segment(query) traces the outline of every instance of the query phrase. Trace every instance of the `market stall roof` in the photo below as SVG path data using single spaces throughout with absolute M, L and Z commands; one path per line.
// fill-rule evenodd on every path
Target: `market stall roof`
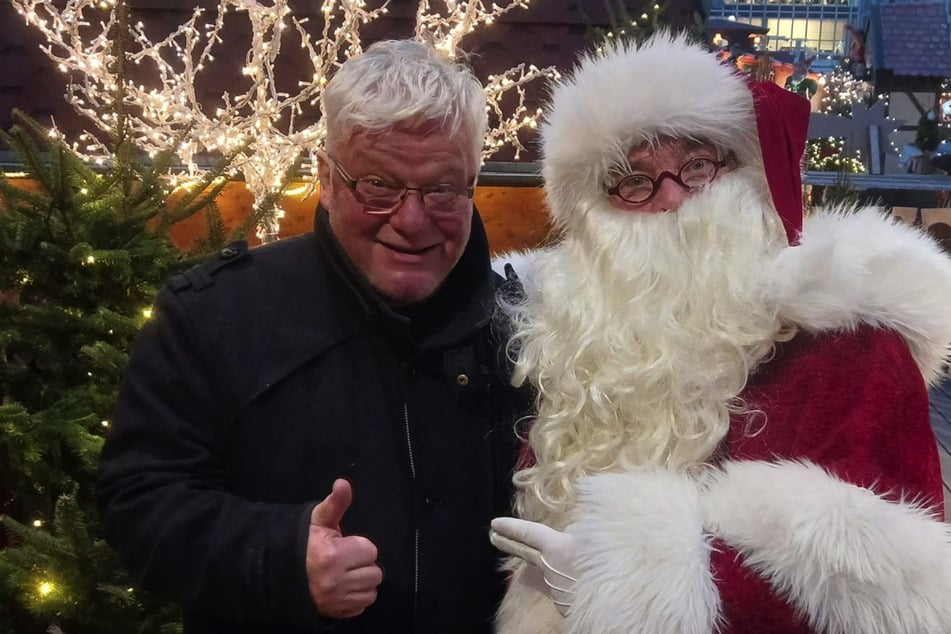
M 879 34 L 877 40 L 875 68 L 891 70 L 895 75 L 914 76 L 948 77 L 951 73 L 951 43 L 949 39 L 947 11 L 943 3 L 926 3 L 878 5 Z

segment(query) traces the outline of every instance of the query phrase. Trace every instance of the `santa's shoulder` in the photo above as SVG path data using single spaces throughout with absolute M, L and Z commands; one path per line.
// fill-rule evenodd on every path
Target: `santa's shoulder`
M 850 329 L 862 323 L 894 329 L 904 337 L 926 381 L 938 374 L 951 346 L 951 258 L 925 232 L 895 220 L 874 207 L 821 210 L 806 217 L 799 246 L 783 250 L 767 268 L 767 291 L 777 303 L 784 320 L 810 332 Z

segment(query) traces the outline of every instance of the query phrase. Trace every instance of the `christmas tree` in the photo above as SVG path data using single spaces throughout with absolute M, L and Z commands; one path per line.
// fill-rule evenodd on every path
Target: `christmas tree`
M 208 248 L 223 240 L 214 199 L 225 182 L 220 179 L 227 157 L 169 209 L 163 179 L 171 154 L 158 154 L 147 169 L 134 159 L 134 152 L 119 130 L 111 168 L 97 173 L 59 140 L 50 140 L 44 129 L 20 114 L 16 127 L 0 136 L 21 161 L 35 187 L 31 191 L 0 175 L 0 469 L 8 479 L 0 504 L 4 548 L 0 552 L 0 633 L 62 631 L 66 634 L 180 631 L 177 611 L 134 588 L 104 540 L 92 496 L 99 453 L 131 342 L 146 319 L 158 286 L 168 275 L 197 258 L 176 250 L 167 236 L 173 222 L 204 211 L 217 238 L 205 243 Z

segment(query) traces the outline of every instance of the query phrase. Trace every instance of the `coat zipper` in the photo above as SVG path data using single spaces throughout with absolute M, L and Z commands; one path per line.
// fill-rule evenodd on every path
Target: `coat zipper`
M 416 475 L 415 462 L 410 430 L 410 423 L 408 413 L 408 404 L 404 402 L 403 410 L 406 439 L 408 451 L 411 474 L 415 490 Z M 414 599 L 414 615 L 418 601 L 419 558 L 419 528 L 418 521 L 414 521 L 414 591 L 413 595 Z

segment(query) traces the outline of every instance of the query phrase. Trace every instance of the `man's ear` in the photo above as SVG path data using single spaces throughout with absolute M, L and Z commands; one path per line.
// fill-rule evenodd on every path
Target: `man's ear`
M 331 177 L 332 169 L 330 165 L 330 160 L 324 150 L 318 150 L 316 154 L 318 165 L 319 193 L 319 202 L 322 207 L 330 213 L 331 212 L 332 184 Z

